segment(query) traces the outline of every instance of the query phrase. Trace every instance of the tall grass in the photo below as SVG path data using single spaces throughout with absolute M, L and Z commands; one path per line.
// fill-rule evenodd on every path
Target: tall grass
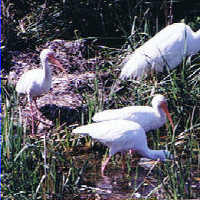
M 155 165 L 154 172 L 154 176 L 158 181 L 158 186 L 144 197 L 147 198 L 158 196 L 158 198 L 167 199 L 184 199 L 199 198 L 198 187 L 200 163 L 199 143 L 200 123 L 200 97 L 199 93 L 200 83 L 200 73 L 199 69 L 200 63 L 200 56 L 198 53 L 196 57 L 184 59 L 183 63 L 177 68 L 172 71 L 156 75 L 150 79 L 139 82 L 135 81 L 125 82 L 120 84 L 121 89 L 111 96 L 110 105 L 103 103 L 101 98 L 103 95 L 94 98 L 95 99 L 97 110 L 102 110 L 110 108 L 117 108 L 129 105 L 143 105 L 150 104 L 152 98 L 151 94 L 158 93 L 162 93 L 168 98 L 169 110 L 171 111 L 175 124 L 175 128 L 173 131 L 168 124 L 164 127 L 156 131 L 153 131 L 152 134 L 148 134 L 148 141 L 150 146 L 154 149 L 162 149 L 166 148 L 170 150 L 174 156 L 174 160 L 164 163 L 161 165 Z M 129 157 L 127 157 L 127 165 L 129 173 L 131 171 L 130 166 Z M 142 186 L 142 184 L 137 187 L 135 185 L 134 194 Z M 104 88 L 101 87 L 101 92 L 106 93 Z M 114 164 L 118 160 L 113 159 Z M 94 108 L 92 112 L 96 112 Z M 165 135 L 164 139 L 161 138 Z M 158 192 L 162 191 L 161 194 Z
M 200 122 L 200 55 L 188 58 L 177 68 L 163 74 L 159 74 L 140 82 L 134 81 L 120 83 L 117 90 L 111 95 L 109 95 L 110 85 L 106 86 L 100 78 L 100 72 L 107 71 L 113 75 L 112 85 L 119 81 L 117 77 L 119 70 L 110 65 L 107 69 L 97 68 L 97 77 L 94 81 L 94 87 L 92 92 L 84 94 L 84 103 L 88 106 L 87 121 L 84 117 L 86 113 L 79 113 L 83 116 L 80 124 L 92 122 L 92 117 L 95 112 L 111 108 L 118 108 L 130 105 L 150 105 L 152 98 L 151 94 L 158 93 L 164 94 L 168 99 L 169 108 L 175 125 L 175 131 L 171 130 L 169 124 L 156 131 L 152 131 L 148 136 L 148 143 L 151 148 L 156 149 L 162 149 L 166 148 L 170 150 L 174 156 L 174 160 L 161 164 L 155 164 L 154 168 L 150 170 L 147 176 L 153 176 L 158 183 L 156 187 L 147 195 L 142 197 L 147 198 L 156 197 L 163 199 L 172 199 L 199 198 L 198 186 L 200 167 L 200 153 L 199 144 Z M 57 123 L 53 129 L 48 130 L 43 137 L 33 138 L 29 137 L 30 130 L 29 123 L 25 121 L 21 111 L 15 89 L 2 81 L 2 94 L 1 149 L 1 185 L 2 191 L 1 195 L 2 199 L 60 199 L 77 197 L 81 192 L 81 183 L 85 183 L 85 175 L 90 169 L 87 168 L 88 165 L 92 166 L 94 161 L 93 157 L 87 156 L 82 159 L 79 149 L 88 142 L 92 142 L 90 138 L 84 139 L 71 135 L 71 128 L 67 127 L 61 128 L 60 120 L 58 118 Z M 133 197 L 142 185 L 146 184 L 144 179 L 139 186 L 134 182 L 132 191 Z M 130 155 L 127 160 L 128 175 L 131 175 L 132 168 Z M 134 179 L 136 180 L 141 177 L 137 165 Z M 113 169 L 118 165 L 117 156 L 112 159 Z M 104 148 L 100 147 L 98 154 L 106 152 Z M 118 59 L 121 55 L 115 55 L 114 60 Z M 136 46 L 136 41 L 131 45 Z M 141 36 L 142 44 L 144 38 Z M 144 30 L 149 30 L 146 26 Z
M 168 143 L 168 147 L 174 155 L 174 161 L 165 163 L 162 167 L 158 167 L 158 172 L 157 179 L 161 181 L 160 187 L 162 187 L 164 191 L 161 198 L 164 199 L 184 199 L 199 198 L 198 188 L 199 172 L 200 167 L 199 162 L 199 158 L 200 154 L 199 147 L 200 119 L 200 100 L 199 91 L 200 83 L 199 79 L 200 75 L 199 71 L 200 61 L 200 55 L 198 55 L 191 61 L 191 57 L 187 58 L 178 68 L 170 72 L 167 78 L 162 74 L 161 74 L 154 80 L 147 85 L 145 81 L 139 84 L 133 82 L 131 87 L 133 88 L 134 93 L 132 99 L 134 102 L 136 98 L 138 103 L 138 96 L 142 96 L 141 99 L 149 98 L 145 96 L 153 90 L 156 93 L 163 93 L 168 99 L 169 108 L 172 113 L 174 121 L 176 125 L 174 132 L 165 130 L 162 128 L 156 132 L 158 134 L 148 138 L 151 146 L 152 144 L 154 148 L 159 148 L 159 144 L 162 146 Z M 163 134 L 160 130 L 164 131 L 168 135 L 165 142 L 159 142 L 160 138 Z M 134 92 L 135 88 L 137 84 L 137 91 L 140 91 L 140 94 Z M 154 193 L 152 192 L 145 198 L 149 198 Z M 160 188 L 157 188 L 154 192 L 158 192 Z
M 23 129 L 21 121 L 22 117 L 18 111 L 19 107 L 15 89 L 2 82 L 2 112 L 1 131 L 2 135 L 1 148 L 1 187 L 2 191 L 1 196 L 2 199 L 45 199 L 54 198 L 58 199 L 63 197 L 64 193 L 72 193 L 77 192 L 77 187 L 87 162 L 84 162 L 81 167 L 74 165 L 74 159 L 70 156 L 70 148 L 73 147 L 73 143 L 71 139 L 70 134 L 67 129 L 58 133 L 55 131 L 60 128 L 55 126 L 55 130 L 50 130 L 51 138 L 45 136 L 37 138 L 29 138 L 30 130 L 26 123 Z

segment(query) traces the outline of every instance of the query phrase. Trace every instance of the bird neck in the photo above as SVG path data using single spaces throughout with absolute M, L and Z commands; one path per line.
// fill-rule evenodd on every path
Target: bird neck
M 145 156 L 143 157 L 149 158 L 154 160 L 158 159 L 163 160 L 166 158 L 165 154 L 163 150 L 152 150 L 148 148 L 148 149 L 145 150 L 147 151 L 140 152 L 142 156 Z
M 44 74 L 45 78 L 49 78 L 47 77 L 51 76 L 51 72 L 47 59 L 45 59 L 41 61 L 42 67 Z
M 153 107 L 157 115 L 161 118 L 165 119 L 166 117 L 166 115 L 162 108 L 158 107 L 160 106 L 157 106 Z

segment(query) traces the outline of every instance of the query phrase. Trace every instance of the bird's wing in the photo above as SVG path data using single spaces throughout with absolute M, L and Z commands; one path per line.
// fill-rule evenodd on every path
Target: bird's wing
M 28 93 L 26 92 L 32 88 L 36 81 L 37 82 L 40 84 L 41 81 L 43 80 L 42 77 L 43 72 L 42 69 L 32 69 L 34 70 L 30 70 L 23 74 L 17 83 L 16 87 L 16 91 L 20 94 L 21 93 L 24 93 L 22 94 Z
M 184 39 L 186 27 L 185 23 L 176 23 L 166 27 L 159 32 L 153 37 L 146 42 L 140 47 L 135 50 L 132 55 L 129 56 L 128 61 L 124 65 L 121 71 L 120 78 L 121 79 L 135 78 L 140 79 L 145 75 L 146 75 L 152 70 L 159 72 L 163 72 L 163 67 L 167 65 L 171 69 L 177 66 L 182 60 L 183 55 L 184 51 Z
M 16 91 L 20 94 L 27 94 L 31 96 L 32 97 L 37 96 L 35 97 L 40 96 L 44 93 L 48 92 L 51 86 L 51 78 L 49 79 L 45 79 L 44 73 L 42 69 L 33 69 L 23 74 L 21 78 L 19 80 L 16 86 Z
M 119 78 L 123 80 L 125 80 L 129 78 L 140 80 L 141 79 L 143 75 L 147 74 L 150 70 L 151 65 L 149 64 L 148 59 L 148 54 L 139 53 L 141 52 L 137 51 L 142 47 L 138 47 L 140 48 L 134 51 L 132 55 L 130 55 L 128 61 L 126 62 L 121 70 L 120 76 Z
M 111 110 L 107 110 L 100 112 L 96 113 L 93 117 L 93 119 L 92 117 L 93 121 L 97 122 L 106 121 L 112 120 L 123 119 L 123 118 L 126 113 L 122 111 L 124 110 L 120 109 L 109 109 Z
M 107 121 L 96 123 L 91 124 L 84 126 L 79 127 L 73 130 L 73 133 L 78 134 L 88 135 L 92 137 L 94 139 L 96 139 L 103 143 L 110 148 L 110 152 L 108 153 L 112 156 L 117 152 L 121 152 L 133 149 L 140 152 L 144 152 L 148 150 L 147 140 L 145 132 L 143 128 L 137 123 L 131 121 L 125 120 L 110 120 L 112 121 Z
M 93 117 L 93 121 L 98 122 L 102 121 L 117 120 L 130 120 L 134 121 L 140 118 L 144 115 L 149 113 L 153 113 L 153 111 L 152 107 L 146 106 L 129 106 L 119 109 L 115 109 L 107 110 L 100 112 L 96 113 Z
M 123 137 L 125 132 L 130 131 L 136 131 L 142 128 L 141 127 L 139 124 L 126 120 L 110 120 L 112 121 L 107 121 L 96 123 L 88 124 L 90 125 L 81 126 L 73 130 L 73 133 L 77 134 L 88 135 L 95 139 L 96 139 L 106 144 L 107 143 L 111 143 L 114 141 L 119 140 L 119 138 Z

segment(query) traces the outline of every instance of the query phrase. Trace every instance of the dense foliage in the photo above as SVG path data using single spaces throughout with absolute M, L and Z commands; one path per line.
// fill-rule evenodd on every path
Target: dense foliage
M 69 40 L 74 39 L 77 37 L 87 37 L 91 36 L 106 37 L 127 37 L 130 33 L 133 23 L 137 22 L 137 27 L 142 27 L 146 21 L 150 24 L 152 34 L 153 33 L 171 21 L 176 22 L 185 19 L 186 21 L 190 21 L 196 17 L 200 12 L 198 8 L 200 2 L 194 1 L 187 2 L 189 1 L 180 0 L 172 3 L 171 1 L 157 1 L 153 0 L 149 1 L 144 0 L 142 1 L 137 0 L 133 1 L 129 0 L 109 1 L 97 1 L 90 0 L 86 1 L 78 0 L 74 1 L 70 0 L 62 1 L 50 0 L 42 1 L 8 0 L 3 0 L 1 5 L 2 15 L 2 44 L 11 49 L 21 49 L 25 47 L 34 48 L 36 44 L 40 44 L 51 39 L 59 38 Z M 185 5 L 188 9 L 183 9 Z

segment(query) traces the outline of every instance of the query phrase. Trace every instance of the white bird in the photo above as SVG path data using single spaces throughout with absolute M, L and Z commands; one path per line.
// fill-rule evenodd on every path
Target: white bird
M 183 23 L 173 23 L 175 24 L 169 25 L 156 34 L 156 35 L 146 42 L 140 47 L 135 50 L 127 59 L 128 61 L 124 65 L 121 71 L 120 78 L 122 80 L 130 78 L 136 79 L 140 79 L 145 76 L 151 72 L 162 72 L 165 66 L 169 69 L 173 69 L 174 68 L 181 63 L 184 57 L 197 53 L 200 49 L 200 30 L 193 32 L 189 26 Z
M 148 106 L 130 106 L 118 109 L 111 109 L 96 113 L 93 117 L 93 121 L 97 122 L 113 120 L 128 120 L 133 121 L 140 124 L 146 132 L 159 128 L 165 124 L 166 122 L 166 114 L 168 118 L 173 129 L 174 125 L 170 114 L 168 110 L 167 103 L 167 102 L 164 96 L 160 94 L 156 94 L 153 98 L 152 103 L 152 107 Z
M 74 135 L 75 134 L 88 135 L 104 144 L 108 147 L 109 147 L 109 154 L 108 159 L 107 157 L 103 163 L 102 161 L 101 172 L 102 176 L 104 176 L 104 170 L 112 155 L 113 156 L 115 153 L 120 152 L 124 153 L 123 152 L 131 149 L 136 151 L 143 156 L 154 160 L 159 159 L 162 161 L 164 161 L 169 158 L 169 159 L 173 158 L 169 151 L 165 150 L 153 150 L 149 149 L 147 142 L 147 138 L 145 132 L 145 130 L 137 123 L 131 121 L 125 120 L 112 120 L 110 121 L 103 121 L 103 122 L 88 124 L 90 125 L 81 126 L 73 130 Z
M 54 53 L 51 49 L 45 49 L 41 51 L 40 57 L 42 68 L 30 70 L 29 71 L 24 73 L 21 77 L 17 83 L 16 88 L 17 93 L 20 94 L 24 94 L 28 96 L 28 100 L 30 103 L 31 112 L 32 118 L 32 135 L 34 132 L 34 117 L 33 113 L 32 100 L 33 100 L 38 111 L 36 100 L 36 99 L 50 90 L 52 78 L 51 77 L 51 69 L 49 68 L 48 61 L 56 65 L 60 70 L 64 71 L 64 68 L 63 68 L 61 63 L 55 58 Z

